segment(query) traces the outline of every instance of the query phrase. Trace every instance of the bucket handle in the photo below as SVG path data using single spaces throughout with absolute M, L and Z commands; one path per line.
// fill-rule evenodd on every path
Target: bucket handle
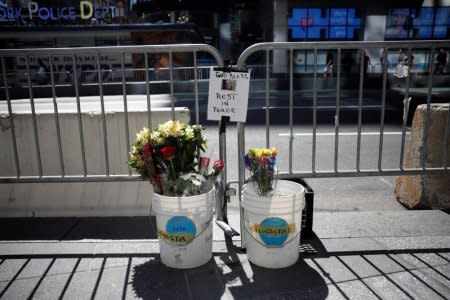
M 197 233 L 191 241 L 183 245 L 183 246 L 187 245 L 191 243 L 198 237 L 203 234 L 210 225 L 212 223 L 213 217 L 212 215 L 210 219 L 206 224 L 205 222 L 206 226 L 198 233 Z M 168 242 L 164 239 L 161 238 L 158 240 L 162 241 L 168 245 L 174 245 Z
M 281 248 L 285 246 L 285 245 L 289 243 L 297 237 L 301 232 L 301 230 L 299 230 L 297 234 L 296 234 L 292 237 L 291 238 L 286 240 L 282 245 L 267 245 L 262 242 L 253 236 L 253 234 L 248 230 L 247 226 L 244 225 L 245 230 L 247 234 L 259 244 L 264 247 L 269 248 Z

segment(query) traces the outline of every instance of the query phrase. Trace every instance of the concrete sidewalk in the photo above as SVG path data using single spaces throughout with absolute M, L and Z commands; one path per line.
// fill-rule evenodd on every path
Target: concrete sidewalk
M 154 225 L 150 218 L 33 219 L 0 219 L 0 298 L 9 299 L 35 298 L 40 299 L 278 299 L 450 299 L 450 218 L 446 213 L 439 211 L 385 211 L 381 212 L 316 212 L 314 216 L 313 237 L 308 240 L 302 240 L 300 261 L 292 267 L 275 270 L 265 269 L 249 263 L 244 252 L 240 248 L 239 236 L 232 242 L 226 242 L 220 229 L 214 228 L 214 257 L 209 263 L 196 269 L 182 270 L 169 269 L 160 263 L 158 242 L 155 238 Z M 230 221 L 237 230 L 238 214 L 230 215 Z

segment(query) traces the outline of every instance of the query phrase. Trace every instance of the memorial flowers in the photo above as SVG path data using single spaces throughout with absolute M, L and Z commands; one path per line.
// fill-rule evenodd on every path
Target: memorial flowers
M 244 157 L 244 162 L 246 167 L 251 173 L 253 182 L 256 184 L 256 190 L 259 196 L 267 196 L 269 192 L 273 190 L 274 186 L 274 178 L 276 174 L 277 151 L 275 147 L 270 149 L 266 148 L 257 149 L 259 148 L 251 148 L 248 152 Z
M 152 131 L 148 128 L 144 128 L 136 134 L 136 139 L 130 152 L 130 158 L 127 164 L 143 177 L 143 179 L 148 179 L 152 185 L 155 193 L 167 196 L 189 196 L 196 195 L 207 192 L 214 186 L 216 179 L 222 170 L 224 166 L 222 161 L 215 161 L 210 169 L 210 158 L 206 157 L 201 157 L 201 153 L 205 151 L 207 146 L 207 141 L 203 134 L 203 129 L 201 125 L 195 125 L 191 126 L 179 121 L 172 121 L 172 120 L 160 125 Z

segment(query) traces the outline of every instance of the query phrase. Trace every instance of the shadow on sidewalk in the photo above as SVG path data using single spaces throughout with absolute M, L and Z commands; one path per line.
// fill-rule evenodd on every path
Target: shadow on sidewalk
M 124 239 L 156 239 L 156 219 L 153 217 L 106 217 L 102 218 L 98 217 L 80 218 L 4 218 L 0 219 L 0 240 L 60 240 L 105 239 L 119 240 Z

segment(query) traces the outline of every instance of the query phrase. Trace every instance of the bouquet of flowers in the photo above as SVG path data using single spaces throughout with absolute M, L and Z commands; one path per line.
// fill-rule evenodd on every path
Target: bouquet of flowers
M 258 195 L 263 196 L 267 196 L 268 193 L 273 190 L 274 178 L 276 171 L 275 167 L 277 159 L 277 153 L 276 148 L 269 149 L 265 148 L 260 149 L 256 148 L 251 148 L 248 152 L 244 157 L 245 166 L 250 172 L 252 176 L 253 180 L 256 184 L 256 188 Z
M 196 195 L 207 192 L 213 187 L 217 177 L 220 173 L 224 166 L 223 162 L 219 160 L 215 162 L 210 170 L 210 158 L 206 157 L 200 157 L 201 153 L 205 151 L 207 139 L 202 135 L 203 129 L 201 125 L 195 125 L 191 126 L 178 121 L 168 121 L 152 131 L 148 128 L 143 128 L 136 136 L 136 140 L 133 145 L 128 163 L 143 179 L 148 179 L 153 186 L 154 192 L 162 195 L 171 196 L 189 196 Z

